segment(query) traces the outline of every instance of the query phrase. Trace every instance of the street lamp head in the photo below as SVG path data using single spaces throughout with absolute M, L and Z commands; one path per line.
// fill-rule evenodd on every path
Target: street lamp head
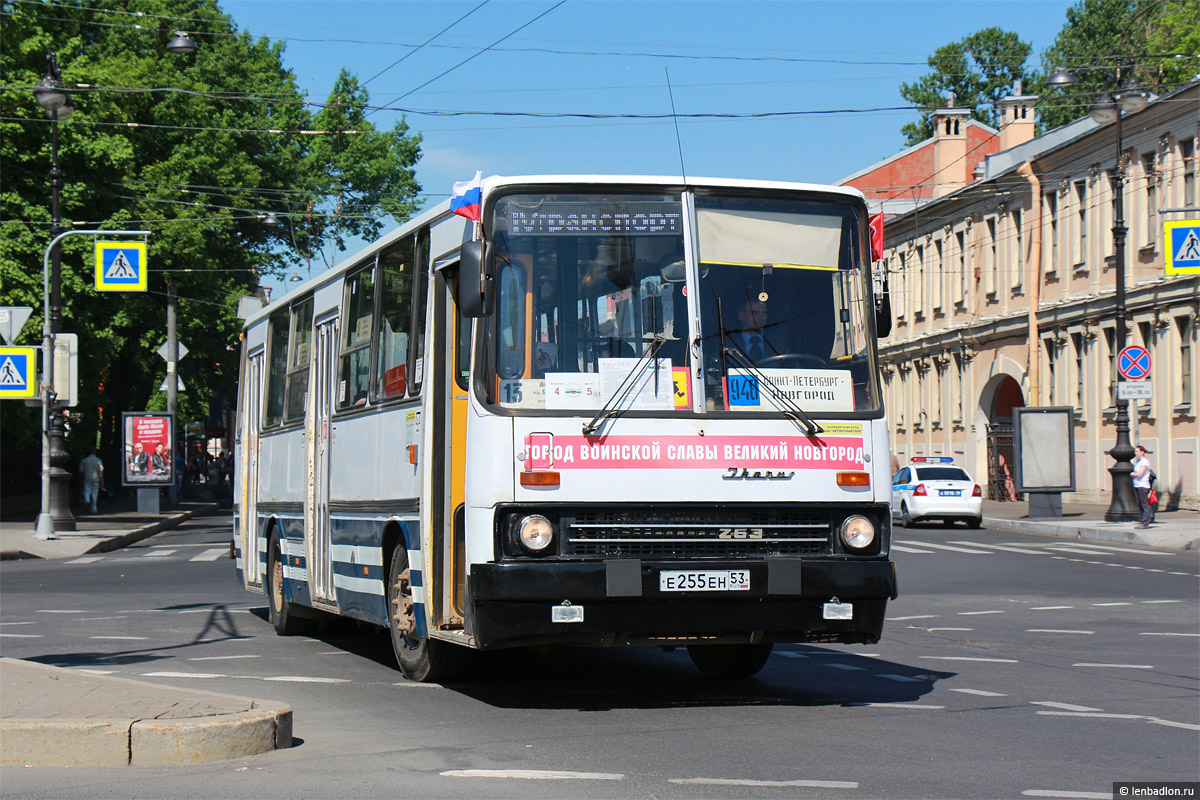
M 72 116 L 76 109 L 73 99 L 68 95 L 65 104 L 57 109 L 57 113 L 53 110 L 45 110 L 48 117 L 58 122 L 62 122 L 67 120 Z
M 63 84 L 54 76 L 47 74 L 33 89 L 34 96 L 39 105 L 48 112 L 52 112 L 56 109 L 60 109 L 69 102 L 69 93 L 63 88 Z
M 1093 103 L 1090 109 L 1090 115 L 1093 120 L 1102 125 L 1114 122 L 1118 119 L 1120 112 L 1120 108 L 1108 92 L 1102 92 Z
M 269 227 L 277 227 L 283 224 L 277 216 L 272 213 L 268 212 L 262 219 L 263 224 Z
M 1058 68 L 1047 80 L 1047 85 L 1054 87 L 1062 88 L 1073 85 L 1077 83 L 1077 79 L 1073 73 L 1064 68 Z
M 1116 99 L 1122 110 L 1126 113 L 1135 113 L 1145 108 L 1148 101 L 1148 93 L 1140 83 L 1134 78 L 1130 78 L 1117 94 Z
M 196 53 L 199 49 L 199 45 L 188 37 L 186 32 L 182 31 L 176 31 L 176 37 L 169 41 L 165 47 L 168 52 L 176 54 L 189 55 Z

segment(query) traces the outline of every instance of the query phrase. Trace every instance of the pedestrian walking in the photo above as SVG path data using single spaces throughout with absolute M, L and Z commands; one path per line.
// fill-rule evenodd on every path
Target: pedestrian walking
M 1138 528 L 1148 528 L 1154 520 L 1154 510 L 1149 498 L 1152 489 L 1154 474 L 1150 462 L 1146 456 L 1146 448 L 1140 445 L 1136 449 L 1136 455 L 1133 464 L 1132 480 L 1139 506 L 1140 516 Z
M 103 481 L 104 469 L 103 462 L 95 454 L 94 448 L 89 448 L 86 455 L 80 462 L 79 471 L 83 481 L 83 500 L 89 504 L 91 513 L 97 513 L 97 502 L 99 493 L 103 488 Z

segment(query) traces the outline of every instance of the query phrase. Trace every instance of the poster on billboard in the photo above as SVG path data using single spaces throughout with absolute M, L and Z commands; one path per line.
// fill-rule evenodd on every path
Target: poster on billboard
M 123 427 L 123 459 L 122 482 L 124 486 L 146 486 L 169 485 L 174 481 L 173 434 L 172 418 L 170 414 L 147 412 L 126 412 L 122 414 Z

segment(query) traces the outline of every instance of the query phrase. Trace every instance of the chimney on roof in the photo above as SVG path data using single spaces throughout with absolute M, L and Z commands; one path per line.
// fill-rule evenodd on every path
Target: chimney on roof
M 1022 81 L 1017 81 L 1013 88 L 1013 95 L 1002 99 L 997 103 L 1000 117 L 999 135 L 1001 152 L 1033 140 L 1035 133 L 1035 113 L 1038 95 L 1022 95 Z
M 941 197 L 963 188 L 970 182 L 971 168 L 968 164 L 967 153 L 967 127 L 970 117 L 970 110 L 965 108 L 942 108 L 934 111 L 931 117 L 934 129 L 933 144 L 933 198 Z

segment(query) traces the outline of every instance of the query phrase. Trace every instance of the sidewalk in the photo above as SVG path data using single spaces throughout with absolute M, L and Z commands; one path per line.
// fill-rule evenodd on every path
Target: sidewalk
M 1009 530 L 1026 534 L 1153 547 L 1172 550 L 1185 549 L 1200 549 L 1200 512 L 1183 509 L 1157 512 L 1154 525 L 1147 529 L 1136 529 L 1136 522 L 1105 522 L 1107 506 L 1063 503 L 1063 517 L 1053 518 L 1028 518 L 1029 505 L 1028 500 L 1010 502 L 983 500 L 983 523 L 985 528 Z
M 292 746 L 292 709 L 286 704 L 158 685 L 0 657 L 0 673 L 3 683 L 3 706 L 0 710 L 0 764 L 28 766 L 165 766 L 200 763 L 236 758 Z
M 37 513 L 18 514 L 0 520 L 0 560 L 24 558 L 73 558 L 89 553 L 100 553 L 118 549 L 174 527 L 195 516 L 218 511 L 218 502 L 184 501 L 171 508 L 163 507 L 159 515 L 138 514 L 136 496 L 130 495 L 105 501 L 97 514 L 91 514 L 82 503 L 71 508 L 76 520 L 76 531 L 56 531 L 57 540 L 39 540 L 34 538 Z

